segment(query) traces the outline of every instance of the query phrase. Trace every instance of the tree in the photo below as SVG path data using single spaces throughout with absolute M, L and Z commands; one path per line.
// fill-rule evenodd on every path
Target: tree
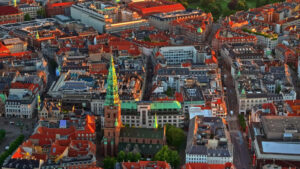
M 144 36 L 144 41 L 149 42 L 151 42 L 151 40 L 147 35 L 145 38 Z
M 244 132 L 246 128 L 246 122 L 244 117 L 241 113 L 238 117 L 239 117 L 239 121 L 242 129 Z
M 131 162 L 134 160 L 134 154 L 131 152 L 130 151 L 127 155 L 127 160 Z
M 141 158 L 141 154 L 139 153 L 134 153 L 133 161 L 131 162 L 136 162 L 140 160 Z
M 227 5 L 230 10 L 236 10 L 237 9 L 238 1 L 239 0 L 232 0 L 227 4 L 229 5 Z
M 166 95 L 170 97 L 172 97 L 174 94 L 174 92 L 172 88 L 170 87 L 169 86 L 165 92 Z
M 46 12 L 44 8 L 42 8 L 37 11 L 37 15 L 41 18 L 45 18 L 46 16 Z
M 213 3 L 215 4 L 209 4 L 208 7 L 210 10 L 213 16 L 214 21 L 215 20 L 218 20 L 222 12 L 222 8 L 220 3 L 215 3 L 217 4 Z
M 117 156 L 117 161 L 119 162 L 123 162 L 123 161 L 127 162 L 128 161 L 132 162 L 136 162 L 140 160 L 141 158 L 141 154 L 139 153 L 134 153 L 130 152 L 126 154 L 124 151 L 120 151 Z
M 271 1 L 267 0 L 265 1 L 265 5 L 270 4 L 270 2 Z
M 275 89 L 275 93 L 278 94 L 280 93 L 281 89 L 281 85 L 279 84 L 280 85 L 277 84 Z
M 168 145 L 175 147 L 178 149 L 179 149 L 182 144 L 183 144 L 185 139 L 185 135 L 183 130 L 172 125 L 167 125 L 166 128 L 166 133 L 167 141 Z
M 247 8 L 247 2 L 246 4 L 245 0 L 238 0 L 237 7 L 236 5 L 236 10 L 247 10 L 248 6 Z
M 120 162 L 126 161 L 126 155 L 124 151 L 120 151 L 117 156 L 117 161 Z
M 30 15 L 27 13 L 24 15 L 24 20 L 26 21 L 30 21 L 31 19 Z
M 258 8 L 259 7 L 261 2 L 259 1 L 261 0 L 256 0 L 256 7 Z
M 117 161 L 115 158 L 111 157 L 106 157 L 103 161 L 104 165 L 104 169 L 114 169 L 115 165 Z
M 6 133 L 6 131 L 2 129 L 1 129 L 0 132 L 0 144 L 1 142 L 5 137 Z
M 9 149 L 4 152 L 0 155 L 0 165 L 1 167 L 5 159 L 17 149 L 19 145 L 23 142 L 24 138 L 24 135 L 20 135 L 17 139 L 10 144 Z
M 180 158 L 177 151 L 173 151 L 168 148 L 168 146 L 163 146 L 161 150 L 155 154 L 157 155 L 154 156 L 154 160 L 157 161 L 167 161 L 173 168 L 177 168 L 177 166 L 178 166 L 180 162 Z

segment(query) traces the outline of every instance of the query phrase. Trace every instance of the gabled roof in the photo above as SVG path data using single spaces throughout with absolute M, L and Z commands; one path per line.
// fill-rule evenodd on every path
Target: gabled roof
M 164 137 L 164 129 L 162 128 L 158 129 L 150 128 L 131 128 L 123 127 L 125 128 L 121 128 L 120 137 L 137 138 L 144 138 L 159 139 L 163 139 Z

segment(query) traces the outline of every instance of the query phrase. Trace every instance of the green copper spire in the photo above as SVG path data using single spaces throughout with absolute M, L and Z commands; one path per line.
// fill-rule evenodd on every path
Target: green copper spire
M 237 75 L 240 76 L 241 76 L 241 72 L 239 70 Z
M 119 125 L 117 118 L 115 120 L 115 125 L 114 123 L 115 127 L 116 127 L 120 126 Z
M 107 79 L 107 88 L 105 102 L 104 106 L 115 106 L 121 103 L 120 102 L 118 91 L 118 86 L 116 73 L 114 65 L 113 57 L 111 57 L 111 61 L 109 69 L 109 71 Z
M 36 39 L 39 39 L 39 34 L 37 30 L 36 35 Z
M 158 128 L 157 117 L 156 113 L 155 115 L 154 128 Z
M 242 95 L 245 95 L 245 92 L 244 87 L 241 92 Z

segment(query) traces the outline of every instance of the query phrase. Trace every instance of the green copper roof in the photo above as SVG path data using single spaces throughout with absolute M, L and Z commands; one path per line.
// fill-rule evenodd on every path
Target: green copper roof
M 4 94 L 0 94 L 0 97 L 3 103 L 5 103 L 6 100 L 6 96 Z
M 137 109 L 137 103 L 133 101 L 129 101 L 123 102 L 122 100 L 121 105 L 121 109 Z
M 161 109 L 181 109 L 181 104 L 177 101 L 172 101 L 170 102 L 155 102 L 151 103 L 150 107 L 152 110 Z
M 105 106 L 115 106 L 121 103 L 120 102 L 118 91 L 118 86 L 116 73 L 114 64 L 113 57 L 111 57 L 111 61 L 109 69 L 109 71 L 107 79 L 107 90 L 105 100 Z
M 246 90 L 242 89 L 241 94 L 244 95 L 245 95 L 245 91 Z
M 202 33 L 202 28 L 200 26 L 197 30 L 198 33 Z

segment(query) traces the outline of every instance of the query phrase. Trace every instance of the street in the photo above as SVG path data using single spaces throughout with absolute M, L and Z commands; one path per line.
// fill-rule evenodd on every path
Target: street
M 153 72 L 153 65 L 152 60 L 150 56 L 147 56 L 146 67 L 146 76 L 144 82 L 145 80 L 145 87 L 143 92 L 144 92 L 142 100 L 145 101 L 149 101 L 149 100 L 151 96 L 152 90 L 151 92 L 152 88 L 152 84 Z
M 4 139 L 0 144 L 0 152 L 4 152 L 5 151 L 5 147 L 10 145 L 20 134 L 23 134 L 25 137 L 25 139 L 29 137 L 31 135 L 36 124 L 36 119 L 28 119 L 14 118 L 10 119 L 8 118 L 0 117 L 0 129 L 4 129 L 6 132 L 5 138 Z M 10 122 L 14 122 L 14 124 L 10 124 Z
M 222 76 L 224 76 L 223 86 L 227 88 L 226 95 L 225 93 L 225 98 L 227 106 L 228 114 L 227 121 L 230 134 L 233 146 L 233 154 L 234 164 L 237 169 L 251 169 L 250 164 L 251 162 L 247 146 L 247 142 L 246 142 L 240 129 L 240 127 L 238 119 L 239 110 L 236 92 L 235 89 L 234 80 L 231 75 L 229 71 L 231 69 L 227 68 L 226 70 L 226 66 L 221 63 L 222 71 Z M 231 117 L 230 113 L 231 109 L 234 113 Z

